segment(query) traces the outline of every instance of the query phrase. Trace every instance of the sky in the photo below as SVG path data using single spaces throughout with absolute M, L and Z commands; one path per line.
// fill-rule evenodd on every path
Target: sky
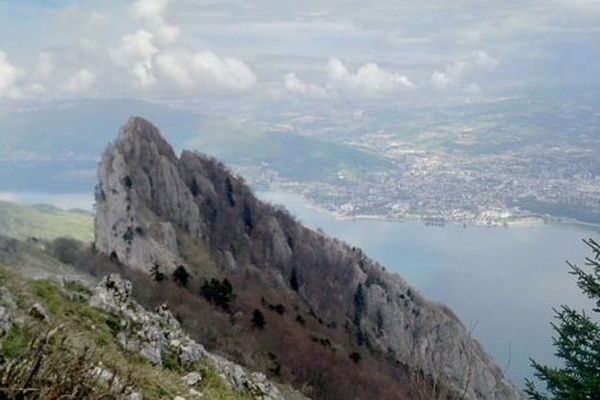
M 3 0 L 0 4 L 0 106 L 52 100 L 127 97 L 145 100 L 192 100 L 216 95 L 237 100 L 245 96 L 270 98 L 281 96 L 319 102 L 343 99 L 368 102 L 393 99 L 500 96 L 510 96 L 533 90 L 569 85 L 597 88 L 600 78 L 600 0 L 536 0 L 524 1 L 426 0 L 418 1 L 388 0 L 372 1 L 310 0 L 306 1 L 260 0 L 201 1 L 191 0 L 81 0 Z

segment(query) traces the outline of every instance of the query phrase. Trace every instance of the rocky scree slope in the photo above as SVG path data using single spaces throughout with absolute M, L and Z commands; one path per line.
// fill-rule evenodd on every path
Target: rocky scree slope
M 519 395 L 497 365 L 450 310 L 427 300 L 400 278 L 369 259 L 359 250 L 304 227 L 282 209 L 257 200 L 241 178 L 233 175 L 214 159 L 187 151 L 178 156 L 150 122 L 134 116 L 122 128 L 117 138 L 104 153 L 98 170 L 99 182 L 96 195 L 95 243 L 96 249 L 131 268 L 146 271 L 158 268 L 168 273 L 178 265 L 186 265 L 188 238 L 209 248 L 212 256 L 225 273 L 238 274 L 252 270 L 276 282 L 282 291 L 310 306 L 311 312 L 323 320 L 339 321 L 338 325 L 362 348 L 410 371 L 421 371 L 432 383 L 449 386 L 461 397 L 469 399 L 518 399 Z

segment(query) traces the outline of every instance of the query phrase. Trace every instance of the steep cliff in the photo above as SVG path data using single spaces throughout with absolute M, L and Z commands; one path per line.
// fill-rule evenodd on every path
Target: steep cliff
M 268 282 L 291 301 L 302 302 L 319 321 L 331 321 L 331 334 L 344 350 L 355 345 L 393 367 L 400 365 L 405 374 L 423 373 L 425 383 L 448 386 L 459 397 L 471 399 L 517 399 L 520 395 L 504 377 L 501 370 L 450 310 L 427 300 L 400 278 L 369 259 L 359 250 L 304 227 L 282 209 L 258 201 L 240 177 L 233 176 L 218 161 L 185 150 L 179 158 L 153 125 L 141 118 L 135 117 L 130 119 L 104 154 L 98 171 L 97 210 L 95 225 L 96 249 L 132 268 L 145 271 L 160 270 L 169 274 L 176 266 L 192 264 L 190 246 L 204 246 L 221 274 Z M 208 276 L 200 262 L 194 272 L 200 276 Z

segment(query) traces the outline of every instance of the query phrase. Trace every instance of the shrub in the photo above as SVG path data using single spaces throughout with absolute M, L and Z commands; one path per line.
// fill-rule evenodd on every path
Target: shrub
M 128 227 L 126 231 L 123 235 L 122 237 L 125 242 L 129 245 L 131 245 L 133 242 L 135 234 L 133 229 L 131 228 L 133 227 Z
M 161 282 L 165 279 L 165 275 L 164 274 L 161 270 L 159 265 L 155 263 L 152 267 L 150 273 L 153 280 L 153 281 L 157 282 Z
M 213 278 L 209 281 L 205 281 L 200 290 L 200 294 L 211 303 L 221 308 L 226 311 L 230 311 L 230 303 L 234 297 L 233 292 L 233 288 L 228 279 L 223 279 L 223 282 Z
M 263 329 L 265 328 L 266 322 L 264 316 L 260 310 L 256 309 L 255 309 L 253 313 L 253 316 L 251 321 L 254 328 Z
M 125 176 L 123 180 L 123 184 L 127 189 L 131 189 L 133 186 L 133 182 L 132 178 L 128 175 L 126 176 Z
M 269 305 L 269 309 L 275 312 L 280 315 L 282 315 L 285 313 L 286 309 L 284 305 L 279 303 L 279 304 L 274 305 L 272 304 Z
M 172 275 L 173 279 L 174 282 L 180 286 L 187 287 L 188 282 L 190 278 L 189 274 L 184 266 L 180 265 L 174 271 Z
M 304 326 L 306 325 L 306 321 L 305 320 L 302 316 L 298 314 L 296 317 L 296 321 L 301 325 Z
M 114 332 L 116 333 L 120 331 L 121 331 L 122 327 L 120 321 L 115 318 L 111 316 L 108 316 L 105 320 L 106 325 Z
M 296 269 L 294 268 L 292 271 L 292 273 L 290 279 L 290 287 L 293 289 L 291 290 L 298 291 L 299 289 L 299 282 Z
M 48 244 L 47 251 L 53 256 L 63 263 L 74 265 L 78 263 L 84 250 L 84 244 L 76 240 L 69 238 L 62 237 L 54 240 Z
M 361 358 L 361 357 L 360 353 L 356 352 L 351 352 L 349 356 L 352 361 L 358 364 L 360 362 Z

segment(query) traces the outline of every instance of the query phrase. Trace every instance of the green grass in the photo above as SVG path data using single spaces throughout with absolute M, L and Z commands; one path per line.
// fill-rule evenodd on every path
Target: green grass
M 19 239 L 25 239 L 31 237 L 50 240 L 60 237 L 70 237 L 85 242 L 89 242 L 93 241 L 93 214 L 80 211 L 66 211 L 50 206 L 31 206 L 18 204 L 4 201 L 0 201 L 0 232 L 6 235 Z
M 27 349 L 30 342 L 32 338 L 31 334 L 26 330 L 19 327 L 15 327 L 7 337 L 2 340 L 0 348 L 0 352 L 2 356 L 8 359 L 18 357 L 24 354 Z

